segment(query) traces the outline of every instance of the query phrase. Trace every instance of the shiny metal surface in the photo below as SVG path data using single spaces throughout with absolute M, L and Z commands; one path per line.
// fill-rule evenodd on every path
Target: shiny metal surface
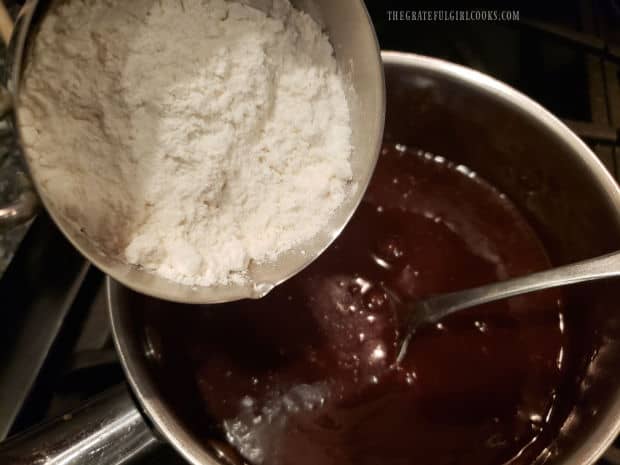
M 9 205 L 0 207 L 0 225 L 5 226 L 13 226 L 25 223 L 33 218 L 36 213 L 38 204 L 38 199 L 30 183 L 25 176 L 19 176 L 18 182 L 21 187 L 21 193 L 17 199 Z
M 620 276 L 620 252 L 615 252 L 607 255 L 520 277 L 465 290 L 439 295 L 420 301 L 414 302 L 410 310 L 411 314 L 408 325 L 408 330 L 401 346 L 397 360 L 399 362 L 404 358 L 409 343 L 417 328 L 423 325 L 436 323 L 454 313 L 487 303 L 541 290 L 600 279 L 607 279 Z
M 620 189 L 591 151 L 562 123 L 533 101 L 498 81 L 474 71 L 435 59 L 403 53 L 383 52 L 388 94 L 386 139 L 449 156 L 454 162 L 466 164 L 507 193 L 529 218 L 543 238 L 554 264 L 560 265 L 620 249 Z M 596 332 L 600 337 L 592 353 L 586 353 L 587 363 L 584 378 L 574 381 L 581 393 L 578 404 L 568 416 L 559 434 L 543 452 L 536 463 L 591 465 L 606 450 L 620 430 L 620 380 L 616 374 L 620 362 L 620 309 L 618 305 L 617 283 L 597 282 L 568 288 L 567 300 L 578 306 L 588 323 L 580 330 Z M 222 463 L 212 444 L 198 441 L 159 396 L 156 383 L 149 374 L 148 362 L 140 334 L 132 325 L 132 291 L 109 278 L 108 283 L 109 309 L 118 351 L 129 381 L 145 411 L 163 437 L 168 441 L 193 465 L 214 465 Z
M 32 219 L 36 213 L 38 204 L 38 200 L 31 183 L 27 176 L 20 174 L 18 177 L 17 182 L 20 193 L 17 199 L 7 205 L 0 205 L 0 226 L 6 227 L 10 227 L 24 223 Z M 11 96 L 6 89 L 0 86 L 0 119 L 5 117 L 12 110 L 12 100 Z
M 157 387 L 152 381 L 145 363 L 146 351 L 145 346 L 133 329 L 131 323 L 131 309 L 127 304 L 126 295 L 127 289 L 117 282 L 107 277 L 108 304 L 115 344 L 129 383 L 142 406 L 145 413 L 163 438 L 171 443 L 182 456 L 192 465 L 227 465 L 229 461 L 222 460 L 216 446 L 200 442 L 182 425 L 174 414 L 163 402 L 158 393 Z
M 245 285 L 194 287 L 178 284 L 146 272 L 105 255 L 56 209 L 39 181 L 39 174 L 30 165 L 30 173 L 41 200 L 56 223 L 73 245 L 99 268 L 127 286 L 139 292 L 164 299 L 188 303 L 215 303 L 262 296 L 276 285 L 297 273 L 322 253 L 339 234 L 349 220 L 362 198 L 375 166 L 382 139 L 385 109 L 385 86 L 380 54 L 374 30 L 362 0 L 337 1 L 329 0 L 301 0 L 291 2 L 312 16 L 323 25 L 334 47 L 336 59 L 350 85 L 347 89 L 352 121 L 352 160 L 353 180 L 358 189 L 334 214 L 331 220 L 320 234 L 290 253 L 282 254 L 276 262 L 252 266 L 249 271 L 249 282 Z M 35 38 L 36 26 L 51 3 L 46 0 L 27 0 L 18 17 L 10 46 L 9 61 L 9 88 L 16 101 L 15 124 L 19 133 L 19 90 L 23 67 L 27 61 L 28 41 Z M 27 161 L 29 153 L 24 153 Z
M 72 465 L 76 464 L 101 465 L 121 465 L 129 462 L 147 452 L 156 445 L 157 440 L 136 407 L 126 387 L 120 386 L 103 394 L 77 411 L 66 415 L 50 423 L 0 445 L 0 462 L 4 465 Z

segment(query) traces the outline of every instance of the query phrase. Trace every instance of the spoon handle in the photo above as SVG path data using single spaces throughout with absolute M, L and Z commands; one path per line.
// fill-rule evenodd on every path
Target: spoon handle
M 457 311 L 482 304 L 536 291 L 577 283 L 620 276 L 620 250 L 613 253 L 579 262 L 524 276 L 461 291 L 444 294 L 429 298 L 415 304 L 415 315 L 411 315 L 416 321 L 434 323 L 447 316 Z
M 453 313 L 471 307 L 519 295 L 546 289 L 587 281 L 616 277 L 620 276 L 620 250 L 610 254 L 564 266 L 524 276 L 465 290 L 440 295 L 417 302 L 412 306 L 408 324 L 397 358 L 397 363 L 401 362 L 405 355 L 411 338 L 417 327 L 423 324 L 433 324 Z

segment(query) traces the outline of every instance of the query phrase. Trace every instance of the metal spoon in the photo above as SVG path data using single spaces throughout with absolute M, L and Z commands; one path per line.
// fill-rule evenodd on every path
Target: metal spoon
M 405 335 L 402 341 L 396 363 L 400 363 L 406 354 L 408 346 L 416 330 L 422 325 L 433 324 L 454 313 L 479 305 L 523 294 L 571 284 L 620 276 L 620 251 L 564 266 L 524 276 L 465 290 L 435 296 L 411 304 Z

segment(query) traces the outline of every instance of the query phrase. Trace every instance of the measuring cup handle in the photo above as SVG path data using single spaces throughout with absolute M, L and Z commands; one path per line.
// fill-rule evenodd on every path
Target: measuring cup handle
M 7 205 L 0 205 L 0 227 L 5 226 L 12 226 L 24 223 L 33 218 L 36 214 L 38 203 L 38 199 L 31 182 L 27 174 L 23 172 L 19 172 L 16 180 L 19 193 L 16 200 Z M 0 86 L 0 118 L 6 117 L 12 110 L 12 97 L 6 88 Z

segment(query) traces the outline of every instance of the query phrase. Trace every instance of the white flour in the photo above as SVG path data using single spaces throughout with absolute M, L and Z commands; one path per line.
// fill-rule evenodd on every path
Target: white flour
M 350 120 L 344 89 L 328 39 L 310 17 L 292 8 L 287 0 L 261 1 L 268 6 L 268 14 L 243 4 L 218 0 L 70 0 L 45 18 L 25 79 L 19 115 L 35 178 L 43 185 L 48 198 L 107 252 L 175 281 L 196 285 L 209 285 L 242 279 L 250 261 L 268 261 L 317 234 L 350 191 Z

